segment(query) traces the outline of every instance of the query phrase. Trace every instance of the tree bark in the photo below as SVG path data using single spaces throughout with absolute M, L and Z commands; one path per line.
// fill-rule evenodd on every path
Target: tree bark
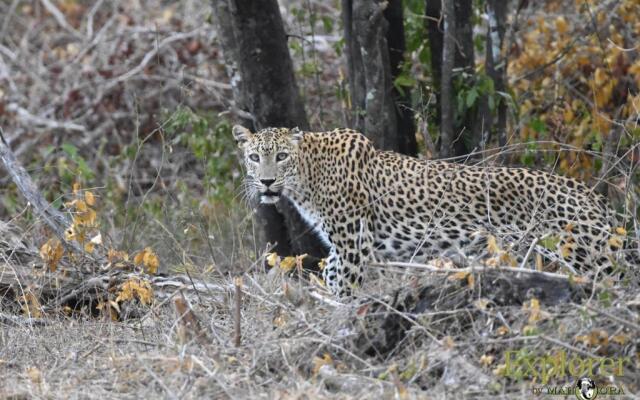
M 342 0 L 342 15 L 344 26 L 344 37 L 345 41 L 348 71 L 348 77 L 350 100 L 350 114 L 349 126 L 363 133 L 365 126 L 364 119 L 365 107 L 365 94 L 366 90 L 360 46 L 358 39 L 354 32 L 353 21 L 353 0 Z
M 402 71 L 402 65 L 406 48 L 404 25 L 403 6 L 401 1 L 390 1 L 384 12 L 384 16 L 389 25 L 386 37 L 388 48 L 390 63 L 390 67 L 392 82 L 399 76 Z M 416 128 L 415 124 L 414 113 L 411 107 L 411 91 L 407 87 L 401 92 L 393 85 L 392 90 L 396 111 L 397 130 L 399 149 L 401 153 L 413 156 L 417 156 Z
M 471 20 L 473 12 L 473 8 L 472 0 L 455 0 L 454 3 L 456 26 L 455 30 L 456 38 L 456 49 L 454 67 L 457 75 L 465 74 L 463 77 L 465 86 L 471 86 L 477 83 L 475 75 L 475 56 L 473 38 L 473 24 Z M 453 143 L 454 155 L 458 156 L 462 156 L 474 151 L 476 147 L 480 145 L 484 130 L 483 113 L 488 107 L 486 96 L 479 96 L 473 108 L 467 110 L 466 114 L 460 117 L 460 124 L 454 124 L 454 132 L 457 136 Z
M 431 68 L 433 87 L 435 92 L 437 105 L 436 118 L 436 124 L 441 127 L 441 90 L 440 92 L 441 84 L 442 60 L 443 47 L 444 39 L 442 27 L 443 23 L 442 18 L 442 4 L 441 0 L 426 0 L 425 8 L 426 26 L 431 57 Z
M 276 0 L 213 0 L 214 14 L 218 27 L 218 34 L 227 66 L 227 71 L 232 85 L 236 108 L 244 126 L 257 130 L 272 126 L 309 128 L 304 108 L 295 79 L 293 65 L 287 45 L 287 37 Z M 306 253 L 319 257 L 326 255 L 326 251 L 320 243 L 309 231 L 309 227 L 304 224 L 291 204 L 282 200 L 277 206 L 261 204 L 256 205 L 255 215 L 256 235 L 256 250 L 259 256 L 267 248 L 282 256 L 287 255 Z
M 355 31 L 359 44 L 360 42 L 366 89 L 365 104 L 364 133 L 373 141 L 377 148 L 387 150 L 399 151 L 399 143 L 396 128 L 397 124 L 392 92 L 393 84 L 391 78 L 390 63 L 386 38 L 386 33 L 388 26 L 383 14 L 386 3 L 369 0 L 354 0 L 353 12 Z
M 350 126 L 362 132 L 372 140 L 377 148 L 415 155 L 417 151 L 413 113 L 410 106 L 411 100 L 409 92 L 399 93 L 392 83 L 400 72 L 405 50 L 405 43 L 402 5 L 401 1 L 355 0 L 342 0 L 342 14 L 346 47 L 351 108 Z
M 494 87 L 497 93 L 506 93 L 507 88 L 506 79 L 507 59 L 504 48 L 504 41 L 506 29 L 508 5 L 509 1 L 499 0 L 487 0 L 487 12 L 489 20 L 487 39 L 487 72 L 494 82 Z M 495 129 L 500 147 L 505 146 L 507 142 L 507 134 L 506 130 L 508 106 L 504 97 L 500 96 L 497 103 L 497 119 Z
M 446 158 L 454 155 L 453 143 L 454 139 L 454 103 L 453 70 L 455 61 L 456 45 L 456 23 L 454 2 L 445 0 L 443 3 L 443 18 L 444 22 L 443 43 L 441 70 L 441 85 L 440 89 L 441 95 L 441 100 L 440 147 L 439 154 L 441 158 Z

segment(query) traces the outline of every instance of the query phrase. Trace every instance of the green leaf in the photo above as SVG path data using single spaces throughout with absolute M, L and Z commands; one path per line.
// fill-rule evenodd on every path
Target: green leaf
M 328 16 L 324 16 L 320 19 L 322 19 L 323 27 L 326 33 L 328 34 L 332 32 L 333 30 L 333 20 Z
M 474 88 L 467 93 L 466 100 L 466 104 L 467 108 L 471 108 L 475 104 L 476 100 L 478 97 L 478 93 L 476 89 Z
M 535 132 L 540 133 L 545 133 L 546 131 L 546 125 L 543 121 L 538 118 L 534 118 L 529 124 L 529 125 Z
M 416 80 L 412 77 L 407 74 L 401 74 L 395 79 L 394 84 L 397 87 L 412 87 L 416 84 Z
M 61 146 L 62 150 L 70 157 L 73 159 L 73 158 L 77 157 L 78 153 L 78 149 L 73 144 L 67 143 L 63 143 Z
M 540 245 L 549 250 L 554 251 L 557 249 L 557 245 L 559 244 L 560 240 L 561 239 L 557 236 L 550 236 L 540 240 L 539 243 Z

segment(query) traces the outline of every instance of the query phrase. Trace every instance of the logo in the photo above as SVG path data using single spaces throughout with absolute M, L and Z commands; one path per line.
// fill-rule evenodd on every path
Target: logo
M 583 377 L 577 381 L 575 393 L 576 397 L 580 400 L 591 400 L 596 398 L 598 393 L 595 382 L 591 379 L 587 377 Z

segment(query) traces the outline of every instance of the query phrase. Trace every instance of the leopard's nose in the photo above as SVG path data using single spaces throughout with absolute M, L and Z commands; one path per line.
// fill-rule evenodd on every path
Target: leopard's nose
M 260 182 L 266 186 L 268 189 L 275 181 L 275 179 L 261 179 Z

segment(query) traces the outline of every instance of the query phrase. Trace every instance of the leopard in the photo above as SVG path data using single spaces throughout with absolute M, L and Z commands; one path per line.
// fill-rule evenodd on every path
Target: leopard
M 551 236 L 549 255 L 575 272 L 611 267 L 611 239 L 615 229 L 611 211 L 604 197 L 576 179 L 530 168 L 471 164 L 412 157 L 390 151 L 378 150 L 364 134 L 350 128 L 340 128 L 324 132 L 303 131 L 297 128 L 266 128 L 254 132 L 240 125 L 234 125 L 232 134 L 240 150 L 245 171 L 244 184 L 248 193 L 264 204 L 275 204 L 282 198 L 288 199 L 329 252 L 321 275 L 328 290 L 338 297 L 351 296 L 363 283 L 365 266 L 374 262 L 401 261 L 424 263 L 453 250 L 463 252 L 487 240 L 489 232 L 519 238 L 523 250 L 535 242 Z

